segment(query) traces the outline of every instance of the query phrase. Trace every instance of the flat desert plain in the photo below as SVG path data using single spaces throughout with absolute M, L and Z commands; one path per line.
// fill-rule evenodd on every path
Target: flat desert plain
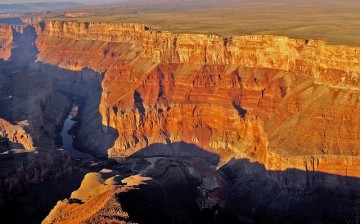
M 237 35 L 260 34 L 282 35 L 294 38 L 309 38 L 322 39 L 331 44 L 360 45 L 360 1 L 356 0 L 262 0 L 227 0 L 223 1 L 217 0 L 202 0 L 198 1 L 180 0 L 174 1 L 144 0 L 98 6 L 91 6 L 69 9 L 65 16 L 53 15 L 48 19 L 57 19 L 83 21 L 128 22 L 143 23 L 158 30 L 176 33 L 196 33 L 215 34 L 227 36 Z

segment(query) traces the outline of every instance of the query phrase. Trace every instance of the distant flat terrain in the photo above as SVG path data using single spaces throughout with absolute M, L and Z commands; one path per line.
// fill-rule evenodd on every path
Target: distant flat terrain
M 333 44 L 360 45 L 360 0 L 354 0 L 256 0 L 252 1 L 248 0 L 202 0 L 198 1 L 180 0 L 171 1 L 167 0 L 144 0 L 117 4 L 87 7 L 72 9 L 68 12 L 74 13 L 74 17 L 53 16 L 64 20 L 93 21 L 133 22 L 146 24 L 160 30 L 176 33 L 197 33 L 216 34 L 228 36 L 234 35 L 265 34 L 284 35 L 293 38 L 318 38 Z
M 26 12 L 40 10 L 48 10 L 60 8 L 64 8 L 80 6 L 81 4 L 74 2 L 45 2 L 31 3 L 5 4 L 1 4 L 2 2 L 0 1 L 0 14 L 3 13 L 22 12 Z

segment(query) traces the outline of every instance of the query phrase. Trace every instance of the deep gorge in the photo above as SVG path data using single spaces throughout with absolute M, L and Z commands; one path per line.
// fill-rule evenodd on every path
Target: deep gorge
M 1 180 L 3 194 L 19 194 L 26 188 L 35 188 L 44 181 L 78 175 L 72 188 L 55 200 L 70 198 L 48 208 L 55 207 L 45 221 L 50 223 L 58 218 L 64 222 L 71 222 L 57 212 L 62 208 L 84 209 L 95 198 L 100 206 L 77 221 L 105 221 L 111 216 L 101 213 L 103 208 L 112 208 L 117 220 L 147 222 L 128 199 L 133 193 L 144 202 L 144 210 L 159 206 L 167 200 L 172 211 L 165 208 L 146 213 L 148 219 L 159 218 L 158 213 L 169 223 L 177 223 L 178 217 L 184 217 L 183 223 L 197 223 L 201 217 L 191 213 L 198 210 L 205 223 L 221 223 L 221 218 L 215 218 L 217 213 L 235 223 L 271 222 L 276 223 L 302 223 L 310 221 L 339 222 L 359 204 L 352 198 L 359 198 L 359 163 L 357 138 L 360 134 L 358 75 L 360 71 L 359 49 L 355 47 L 334 46 L 315 40 L 295 40 L 284 37 L 262 36 L 223 37 L 212 35 L 171 34 L 147 30 L 144 25 L 124 23 L 88 23 L 32 20 L 24 20 L 28 26 L 0 26 L 0 80 L 1 96 L 0 118 L 4 120 L 4 132 L 14 149 L 21 145 L 26 149 L 37 147 L 39 152 L 44 154 L 56 152 L 53 160 L 64 159 L 63 168 L 47 166 L 49 173 L 37 168 L 24 169 L 24 175 L 16 174 L 10 182 L 4 175 Z M 94 161 L 73 161 L 65 151 L 58 152 L 60 130 L 71 109 L 71 100 L 74 96 L 82 100 L 74 145 L 80 150 L 95 155 Z M 190 191 L 183 193 L 184 202 L 178 206 L 169 195 L 182 187 Z M 88 184 L 103 193 L 89 198 L 83 195 Z M 124 162 L 117 163 L 107 157 L 128 157 Z M 157 192 L 159 201 L 153 199 L 152 192 Z M 92 172 L 86 175 L 80 187 L 80 176 Z M 142 186 L 138 192 L 133 189 L 138 185 Z M 193 208 L 192 212 L 185 210 L 189 206 Z M 72 217 L 71 209 L 67 216 Z M 15 180 L 17 184 L 8 184 Z

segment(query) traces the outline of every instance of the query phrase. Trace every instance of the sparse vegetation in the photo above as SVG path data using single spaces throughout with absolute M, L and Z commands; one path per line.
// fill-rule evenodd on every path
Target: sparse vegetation
M 149 0 L 147 1 L 131 2 L 112 5 L 107 5 L 79 8 L 68 10 L 72 13 L 88 13 L 75 18 L 59 16 L 54 14 L 50 15 L 49 19 L 55 19 L 83 21 L 94 21 L 129 22 L 144 23 L 159 30 L 164 30 L 176 33 L 199 33 L 216 34 L 228 36 L 235 35 L 258 34 L 267 34 L 282 35 L 294 38 L 319 38 L 333 44 L 360 45 L 360 2 L 356 0 L 348 0 L 344 1 L 336 0 L 317 0 L 313 1 L 305 0 L 260 1 L 262 0 L 250 1 L 239 0 L 227 1 L 165 1 Z

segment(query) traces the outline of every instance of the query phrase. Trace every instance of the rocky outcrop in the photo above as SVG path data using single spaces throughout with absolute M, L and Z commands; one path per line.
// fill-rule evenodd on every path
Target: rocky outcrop
M 8 145 L 8 149 L 7 150 L 3 150 L 1 151 L 6 151 L 12 148 L 20 147 L 21 148 L 28 149 L 26 150 L 33 148 L 33 144 L 31 136 L 24 130 L 24 128 L 29 125 L 25 122 L 20 122 L 16 125 L 13 125 L 3 119 L 0 118 L 0 138 Z
M 204 161 L 198 161 L 191 158 L 178 158 L 153 157 L 145 159 L 137 158 L 128 160 L 119 167 L 114 167 L 114 170 L 104 169 L 97 173 L 88 173 L 82 182 L 80 188 L 72 193 L 70 198 L 58 202 L 43 223 L 155 223 L 174 223 L 178 221 L 185 223 L 198 223 L 208 219 L 215 223 L 222 223 L 231 217 L 221 217 L 221 209 L 224 209 L 224 196 L 221 192 L 224 182 L 216 172 L 215 167 Z
M 11 43 L 13 39 L 12 30 L 11 26 L 6 26 L 2 25 L 0 28 L 0 58 L 7 60 L 10 58 L 11 54 L 11 47 L 12 49 Z
M 359 97 L 360 49 L 356 47 L 328 45 L 320 40 L 296 40 L 285 37 L 260 35 L 250 36 L 221 37 L 215 35 L 173 34 L 165 32 L 156 32 L 141 24 L 103 23 L 88 23 L 53 21 L 45 21 L 38 23 L 32 22 L 37 34 L 36 45 L 39 51 L 36 60 L 71 70 L 80 70 L 87 67 L 104 74 L 101 103 L 99 108 L 104 126 L 118 130 L 119 137 L 108 151 L 109 156 L 129 155 L 150 144 L 183 141 L 196 144 L 221 156 L 223 162 L 232 157 L 247 158 L 265 164 L 267 169 L 282 170 L 287 168 L 310 169 L 344 175 L 359 176 L 357 168 L 360 164 L 358 153 L 359 118 L 356 112 L 360 107 L 357 102 Z
M 79 189 L 73 192 L 70 199 L 66 199 L 62 201 L 59 201 L 50 213 L 44 220 L 42 223 L 84 223 L 107 222 L 126 223 L 125 221 L 128 220 L 128 214 L 122 210 L 121 206 L 116 199 L 115 194 L 120 192 L 119 188 L 121 187 L 122 183 L 117 177 L 111 177 L 105 178 L 106 174 L 102 172 L 98 173 L 88 173 L 85 177 Z
M 78 190 L 74 191 L 69 198 L 59 201 L 42 223 L 126 223 L 130 222 L 139 223 L 203 223 L 207 221 L 214 223 L 341 223 L 348 219 L 355 220 L 355 216 L 351 216 L 352 208 L 358 208 L 360 193 L 359 189 L 360 183 L 358 178 L 348 177 L 323 173 L 315 171 L 304 171 L 293 169 L 289 169 L 285 171 L 268 171 L 261 163 L 251 163 L 248 159 L 231 160 L 225 165 L 220 168 L 216 167 L 219 157 L 203 150 L 193 145 L 171 143 L 173 144 L 156 144 L 138 152 L 121 163 L 100 171 L 87 174 Z M 172 150 L 182 156 L 165 156 Z

